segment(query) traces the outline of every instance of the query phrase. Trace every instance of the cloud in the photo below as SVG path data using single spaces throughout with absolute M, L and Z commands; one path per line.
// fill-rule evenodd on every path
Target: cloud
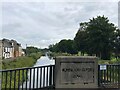
M 88 19 L 99 15 L 104 15 L 108 17 L 109 17 L 110 21 L 116 24 L 117 25 L 118 14 L 117 16 L 118 11 L 117 2 L 105 2 L 107 3 L 102 2 L 98 3 L 100 2 L 27 2 L 23 1 L 25 2 L 4 2 L 2 4 L 2 30 L 3 30 L 2 34 L 3 38 L 15 39 L 16 40 L 21 43 L 25 47 L 26 43 L 28 45 L 32 45 L 40 47 L 46 47 L 51 44 L 55 43 L 65 38 L 66 39 L 73 39 L 79 27 L 79 23 L 82 22 L 90 20 Z
M 118 2 L 120 0 L 109 0 L 103 1 L 105 0 L 56 0 L 58 1 L 54 0 L 1 0 L 1 2 Z

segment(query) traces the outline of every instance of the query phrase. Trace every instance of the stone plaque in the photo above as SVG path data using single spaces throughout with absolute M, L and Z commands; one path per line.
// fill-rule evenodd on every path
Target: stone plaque
M 96 88 L 98 83 L 97 80 L 97 58 L 93 57 L 72 57 L 68 56 L 70 57 L 58 57 L 56 58 L 55 69 L 55 87 L 58 88 L 91 88 L 89 87 L 93 88 Z
M 73 63 L 75 62 L 71 63 L 66 63 L 68 62 L 64 63 L 61 63 L 61 83 L 65 83 L 69 84 L 72 83 L 70 84 L 75 83 L 93 83 L 94 81 L 94 76 L 93 78 L 94 74 L 94 62 L 89 62 L 91 63 L 85 62 L 81 62 Z

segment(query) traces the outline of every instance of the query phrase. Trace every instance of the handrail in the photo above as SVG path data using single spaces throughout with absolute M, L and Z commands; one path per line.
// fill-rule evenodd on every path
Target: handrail
M 43 88 L 51 86 L 55 85 L 54 84 L 53 80 L 54 74 L 54 66 L 56 65 L 45 65 L 47 66 L 42 66 L 30 67 L 18 68 L 14 69 L 2 70 L 0 72 L 2 75 L 2 80 L 1 78 L 2 82 L 1 84 L 2 89 L 4 89 L 11 88 L 9 89 L 15 88 L 13 89 L 17 88 L 20 89 L 20 88 L 24 89 L 23 88 L 29 89 L 28 88 L 36 89 L 39 88 Z
M 45 65 L 47 66 L 42 66 L 30 67 L 17 68 L 12 69 L 0 70 L 0 72 L 13 71 L 18 70 L 29 69 L 40 68 L 45 67 L 54 66 L 56 65 Z M 100 65 L 120 65 L 120 64 L 97 64 Z
M 31 69 L 38 68 L 42 68 L 51 66 L 55 66 L 53 65 L 48 65 L 44 66 L 39 66 L 33 67 L 29 67 L 17 68 L 12 69 L 0 70 L 0 72 L 13 71 L 26 69 Z

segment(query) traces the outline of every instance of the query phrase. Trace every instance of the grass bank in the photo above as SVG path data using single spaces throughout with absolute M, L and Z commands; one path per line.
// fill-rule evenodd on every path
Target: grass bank
M 101 64 L 120 64 L 120 58 L 118 59 L 113 58 L 110 60 L 99 60 L 98 63 Z
M 2 61 L 2 69 L 12 69 L 17 68 L 30 67 L 34 65 L 36 63 L 37 59 L 39 59 L 40 58 L 42 54 L 40 53 L 33 53 L 28 56 L 25 56 L 19 57 L 12 59 L 14 58 L 10 59 L 7 59 Z
M 61 56 L 77 56 L 72 54 L 66 53 L 59 53 L 61 52 L 57 53 L 54 52 L 50 53 L 51 58 L 52 57 Z

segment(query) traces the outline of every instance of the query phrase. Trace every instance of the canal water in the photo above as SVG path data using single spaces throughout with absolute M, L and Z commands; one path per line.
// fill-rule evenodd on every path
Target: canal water
M 33 77 L 33 75 L 36 77 L 34 78 L 34 88 L 36 88 L 36 84 L 38 84 L 38 86 L 37 86 L 38 88 L 40 87 L 40 81 L 39 81 L 40 80 L 40 77 L 39 77 L 41 73 L 40 73 L 40 69 L 39 69 L 38 77 L 37 77 L 37 69 L 35 69 L 35 74 L 33 74 L 34 70 L 33 69 L 31 70 L 31 77 L 30 77 L 30 71 L 28 71 L 28 79 L 27 79 L 27 83 L 26 83 L 26 81 L 23 83 L 23 88 L 26 88 L 26 84 L 27 84 L 27 88 L 29 88 L 30 80 L 31 79 L 31 88 L 33 88 L 33 78 L 30 78 Z M 54 65 L 55 63 L 54 59 L 51 58 L 51 59 L 47 55 L 46 56 L 41 56 L 41 58 L 37 60 L 36 64 L 33 67 L 47 66 L 46 65 Z M 43 83 L 41 84 L 41 88 L 43 86 Z M 37 83 L 37 79 L 38 79 L 38 83 Z M 45 75 L 46 77 L 47 75 Z M 43 80 L 43 78 L 41 78 Z M 20 86 L 22 88 L 22 86 Z M 45 70 L 46 71 L 46 70 Z M 46 73 L 45 74 L 46 74 Z M 48 81 L 49 82 L 49 81 Z M 46 85 L 45 86 L 46 86 Z

